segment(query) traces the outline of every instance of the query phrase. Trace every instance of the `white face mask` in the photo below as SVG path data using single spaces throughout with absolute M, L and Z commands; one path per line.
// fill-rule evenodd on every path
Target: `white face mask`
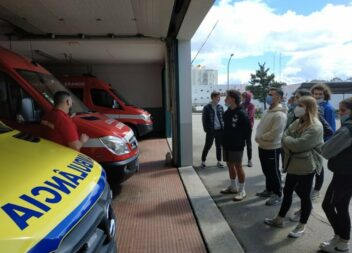
M 294 113 L 297 118 L 299 118 L 303 117 L 306 113 L 306 112 L 305 108 L 304 108 L 300 106 L 296 106 L 294 110 Z

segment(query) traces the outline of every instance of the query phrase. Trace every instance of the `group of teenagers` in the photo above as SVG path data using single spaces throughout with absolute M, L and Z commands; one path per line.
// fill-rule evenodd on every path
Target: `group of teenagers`
M 271 88 L 266 97 L 266 103 L 270 106 L 263 114 L 256 129 L 255 140 L 258 145 L 259 158 L 262 170 L 265 177 L 265 189 L 255 195 L 259 197 L 267 198 L 266 205 L 270 206 L 282 204 L 279 212 L 274 218 L 265 218 L 264 223 L 274 227 L 284 227 L 285 217 L 291 207 L 294 191 L 301 200 L 301 207 L 290 219 L 298 222 L 297 226 L 289 233 L 288 237 L 297 238 L 303 235 L 312 209 L 312 199 L 319 197 L 324 178 L 323 158 L 328 159 L 328 167 L 333 173 L 333 177 L 327 190 L 322 205 L 323 209 L 334 231 L 334 236 L 329 240 L 322 242 L 319 246 L 320 250 L 327 252 L 345 252 L 349 250 L 349 244 L 351 224 L 349 212 L 349 205 L 352 194 L 352 97 L 342 100 L 339 104 L 339 116 L 342 125 L 336 132 L 335 110 L 329 101 L 331 97 L 331 90 L 324 84 L 316 84 L 310 90 L 304 89 L 298 89 L 290 101 L 288 108 L 282 107 L 283 91 L 278 88 Z M 201 168 L 206 168 L 206 157 L 214 141 L 216 146 L 217 167 L 224 167 L 221 160 L 225 161 L 229 170 L 230 182 L 229 186 L 221 190 L 221 194 L 234 194 L 233 201 L 240 201 L 246 198 L 245 183 L 245 174 L 242 164 L 243 150 L 247 146 L 248 167 L 253 167 L 251 138 L 254 121 L 255 107 L 251 102 L 252 94 L 248 91 L 241 93 L 236 90 L 227 90 L 225 101 L 227 108 L 225 112 L 220 103 L 220 93 L 215 91 L 211 93 L 211 102 L 203 108 L 202 119 L 204 131 L 206 132 L 206 139 L 203 151 Z M 286 176 L 283 190 L 281 178 L 283 172 Z M 280 169 L 280 154 L 282 159 Z

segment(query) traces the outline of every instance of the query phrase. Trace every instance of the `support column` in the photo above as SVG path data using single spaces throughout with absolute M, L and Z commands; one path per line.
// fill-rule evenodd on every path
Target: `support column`
M 192 131 L 192 99 L 191 76 L 191 44 L 189 40 L 186 41 L 180 40 L 178 42 L 178 62 L 177 60 L 178 68 L 178 84 L 176 87 L 178 90 L 178 94 L 177 109 L 178 113 L 179 143 L 180 159 L 179 166 L 193 166 L 193 154 Z

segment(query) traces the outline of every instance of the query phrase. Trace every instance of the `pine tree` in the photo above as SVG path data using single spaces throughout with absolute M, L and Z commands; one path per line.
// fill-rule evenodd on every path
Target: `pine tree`
M 251 80 L 249 81 L 250 85 L 246 86 L 246 90 L 248 90 L 252 92 L 255 99 L 256 99 L 263 103 L 264 107 L 265 110 L 266 108 L 266 97 L 271 87 L 275 87 L 279 88 L 284 85 L 287 85 L 284 83 L 275 81 L 275 76 L 274 74 L 270 74 L 268 73 L 270 69 L 265 67 L 265 62 L 262 64 L 258 63 L 259 67 L 255 74 L 251 74 Z

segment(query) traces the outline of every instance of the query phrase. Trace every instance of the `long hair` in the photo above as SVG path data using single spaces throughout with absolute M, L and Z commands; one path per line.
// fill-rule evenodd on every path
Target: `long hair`
M 352 97 L 348 97 L 350 98 L 347 98 L 341 101 L 340 104 L 347 108 L 347 109 L 351 110 L 351 114 L 350 117 L 352 117 Z
M 305 107 L 306 113 L 300 120 L 299 126 L 297 130 L 297 132 L 301 133 L 307 128 L 312 125 L 317 118 L 317 106 L 316 101 L 313 97 L 307 96 L 303 96 L 305 97 L 301 97 L 298 101 L 298 105 L 304 105 Z

